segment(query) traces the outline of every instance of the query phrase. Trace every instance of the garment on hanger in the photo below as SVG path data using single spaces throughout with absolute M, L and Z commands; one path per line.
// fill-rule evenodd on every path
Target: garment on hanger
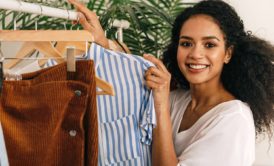
M 86 58 L 94 59 L 96 75 L 105 80 L 113 85 L 116 92 L 116 96 L 97 96 L 97 105 L 99 125 L 99 161 L 98 165 L 116 165 L 151 166 L 151 152 L 152 130 L 156 123 L 156 118 L 153 99 L 152 95 L 152 91 L 147 88 L 144 82 L 145 71 L 150 67 L 154 65 L 139 56 L 116 52 L 108 50 L 94 43 L 90 47 L 89 53 Z
M 99 125 L 99 157 L 98 166 L 114 165 L 151 166 L 151 153 L 152 131 L 156 124 L 156 117 L 154 107 L 154 103 L 152 95 L 152 91 L 147 88 L 144 82 L 145 71 L 150 67 L 155 65 L 139 56 L 116 52 L 106 49 L 94 43 L 92 43 L 88 53 L 84 58 L 93 60 L 95 64 L 95 72 L 97 76 L 113 85 L 116 93 L 115 96 L 97 96 L 97 110 Z M 96 91 L 100 91 L 98 87 Z
M 95 77 L 94 69 L 92 61 L 76 61 L 76 73 L 67 73 L 67 68 L 65 63 L 49 68 L 43 69 L 36 72 L 22 75 L 23 80 L 19 81 L 4 81 L 1 94 L 0 113 L 0 120 L 2 127 L 7 154 L 10 166 L 22 166 L 37 165 L 41 166 L 56 165 L 95 166 L 98 162 L 98 127 L 96 106 Z M 67 74 L 68 76 L 74 80 L 67 80 Z M 3 161 L 1 156 L 1 166 Z

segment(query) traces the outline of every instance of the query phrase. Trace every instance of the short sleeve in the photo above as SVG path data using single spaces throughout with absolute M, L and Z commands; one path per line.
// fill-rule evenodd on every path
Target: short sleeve
M 147 95 L 146 95 L 144 103 L 146 103 L 146 105 L 144 109 L 144 112 L 142 117 L 140 126 L 142 130 L 142 133 L 141 142 L 146 144 L 149 145 L 151 144 L 152 140 L 152 135 L 153 129 L 156 125 L 156 116 L 154 106 L 154 102 L 153 98 L 152 91 L 147 89 L 146 91 Z
M 255 141 L 255 132 L 253 129 L 252 125 L 242 114 L 238 113 L 234 113 L 234 114 L 226 116 L 217 117 L 208 127 L 193 137 L 195 137 L 192 142 L 184 151 L 178 158 L 179 162 L 178 166 L 251 166 L 254 161 Z
M 139 59 L 140 60 L 138 61 L 143 63 L 143 67 L 142 67 L 144 70 L 142 74 L 143 74 L 143 83 L 144 87 L 143 87 L 145 94 L 144 100 L 143 102 L 145 106 L 144 109 L 143 115 L 140 121 L 141 122 L 140 126 L 142 131 L 141 142 L 148 145 L 151 145 L 152 140 L 152 136 L 153 128 L 155 128 L 157 123 L 156 119 L 156 115 L 155 111 L 154 102 L 152 91 L 152 90 L 147 88 L 145 85 L 144 80 L 144 76 L 145 72 L 149 67 L 153 67 L 155 65 L 150 62 L 142 58 L 138 57 L 135 57 Z

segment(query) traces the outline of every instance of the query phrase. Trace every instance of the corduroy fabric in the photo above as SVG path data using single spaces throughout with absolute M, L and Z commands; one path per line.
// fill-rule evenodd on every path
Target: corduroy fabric
M 0 113 L 0 119 L 3 130 L 6 147 L 10 166 L 58 166 L 84 166 L 82 165 L 95 166 L 98 162 L 98 126 L 96 106 L 96 88 L 93 61 L 76 61 L 76 73 L 69 76 L 70 79 L 73 75 L 74 80 L 68 80 L 66 67 L 65 63 L 35 72 L 23 75 L 23 80 L 19 81 L 4 81 L 2 89 Z

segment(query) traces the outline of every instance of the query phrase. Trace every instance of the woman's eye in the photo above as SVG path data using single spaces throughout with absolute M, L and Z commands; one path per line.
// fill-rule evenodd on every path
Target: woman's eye
M 191 47 L 193 45 L 189 42 L 182 42 L 181 41 L 180 46 L 187 47 Z
M 206 43 L 205 46 L 207 48 L 212 48 L 216 46 L 215 44 L 211 43 Z

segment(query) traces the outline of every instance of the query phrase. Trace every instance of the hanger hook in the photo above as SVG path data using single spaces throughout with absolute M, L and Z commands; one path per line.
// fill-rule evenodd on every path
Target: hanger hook
M 66 9 L 68 16 L 67 20 L 70 20 L 70 13 L 67 7 L 66 8 Z
M 76 27 L 78 25 L 79 21 L 79 17 L 77 17 L 77 19 L 76 23 L 72 23 L 71 28 L 70 26 L 70 30 L 73 30 L 73 27 Z M 76 29 L 79 30 L 79 27 Z
M 66 26 L 66 22 L 64 22 L 63 25 L 64 25 L 64 29 L 67 30 Z
M 14 30 L 17 30 L 17 24 L 18 12 L 16 12 L 16 16 L 14 17 L 13 24 Z
M 41 5 L 42 4 L 37 4 L 40 8 L 40 13 L 37 18 L 35 22 L 35 30 L 38 30 L 38 21 L 43 13 L 43 9 Z
M 68 19 L 69 20 L 70 19 L 70 15 L 68 10 L 66 6 L 67 15 L 67 19 L 63 24 L 64 25 L 64 29 L 67 30 L 66 23 Z
M 15 30 L 17 30 L 17 19 L 19 15 L 17 11 L 16 14 L 16 15 L 13 21 L 14 29 Z M 22 1 L 21 0 L 17 0 L 17 1 L 19 4 L 19 12 L 23 11 L 22 10 L 21 7 L 22 9 Z
M 74 20 L 70 29 L 73 30 L 73 26 L 74 27 L 76 26 L 78 27 L 75 29 L 79 30 L 79 26 L 76 25 L 80 24 L 79 23 L 79 19 L 80 21 L 79 14 L 77 14 L 77 16 L 76 23 Z
M 67 7 L 68 6 L 65 7 L 67 12 L 68 17 L 67 18 L 67 23 L 68 21 L 68 20 L 72 19 L 70 17 L 70 13 Z M 70 28 L 71 31 L 74 26 L 73 23 Z M 66 27 L 65 30 L 67 30 Z

